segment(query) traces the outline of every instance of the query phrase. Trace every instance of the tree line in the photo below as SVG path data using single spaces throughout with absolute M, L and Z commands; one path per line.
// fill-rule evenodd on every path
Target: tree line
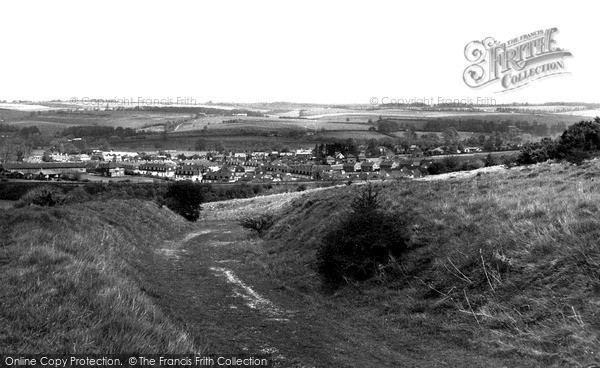
M 540 142 L 528 143 L 523 146 L 520 152 L 517 162 L 524 165 L 547 161 L 549 159 L 564 160 L 575 163 L 581 163 L 583 160 L 600 155 L 600 117 L 596 117 L 593 121 L 581 121 L 567 128 L 560 137 L 555 140 L 548 138 L 543 138 Z

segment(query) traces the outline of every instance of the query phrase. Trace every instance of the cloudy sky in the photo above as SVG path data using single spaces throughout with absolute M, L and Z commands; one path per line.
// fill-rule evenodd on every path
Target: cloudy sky
M 370 99 L 461 99 L 492 98 L 499 102 L 524 101 L 575 101 L 600 102 L 596 92 L 600 83 L 597 14 L 585 1 L 506 1 L 485 3 L 481 1 L 354 1 L 78 1 L 24 1 L 0 2 L 2 45 L 0 60 L 0 99 L 22 99 L 39 100 L 93 97 L 102 98 L 164 98 L 191 97 L 198 101 L 241 102 L 287 101 L 325 103 L 369 103 Z M 490 36 L 501 42 L 538 30 L 552 27 L 560 29 L 555 38 L 558 45 L 574 55 L 564 61 L 569 74 L 540 80 L 511 92 L 498 93 L 498 85 L 473 90 L 463 82 L 463 71 L 469 64 L 463 52 L 467 43 Z

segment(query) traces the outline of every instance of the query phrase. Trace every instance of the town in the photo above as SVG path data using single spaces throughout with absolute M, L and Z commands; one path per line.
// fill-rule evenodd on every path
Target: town
M 423 156 L 420 150 L 414 148 L 412 153 L 399 155 L 381 146 L 381 156 L 367 157 L 364 151 L 356 155 L 337 152 L 332 156 L 317 152 L 313 149 L 300 149 L 290 152 L 266 151 L 221 153 L 214 151 L 197 151 L 190 156 L 172 151 L 162 151 L 149 154 L 133 152 L 93 150 L 92 155 L 82 154 L 73 155 L 54 153 L 44 160 L 39 156 L 32 156 L 21 162 L 6 163 L 2 165 L 5 177 L 18 179 L 51 180 L 65 179 L 70 180 L 81 180 L 85 177 L 100 179 L 147 178 L 169 180 L 190 180 L 194 182 L 213 183 L 231 183 L 238 182 L 261 183 L 322 180 L 328 181 L 347 180 L 374 180 L 390 178 L 417 178 L 428 174 L 428 168 L 434 160 Z M 470 148 L 464 152 L 479 152 L 480 148 Z

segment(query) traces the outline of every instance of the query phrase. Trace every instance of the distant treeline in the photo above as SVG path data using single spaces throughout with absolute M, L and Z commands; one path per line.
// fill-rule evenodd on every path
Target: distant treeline
M 218 115 L 231 116 L 239 114 L 247 114 L 247 116 L 252 116 L 261 117 L 265 115 L 260 112 L 243 109 L 224 109 L 203 107 L 185 106 L 145 106 L 141 107 L 137 106 L 133 110 L 153 111 L 157 112 L 174 113 L 202 114 L 211 115 Z
M 509 132 L 512 125 L 523 132 L 535 135 L 546 135 L 553 132 L 563 132 L 566 128 L 566 123 L 560 123 L 550 126 L 534 122 L 532 124 L 526 121 L 504 121 L 496 122 L 476 119 L 456 120 L 450 120 L 442 119 L 438 120 L 429 120 L 421 130 L 433 132 L 443 131 L 453 126 L 458 131 L 465 131 L 481 133 L 505 132 Z
M 571 126 L 557 139 L 553 140 L 547 137 L 538 142 L 525 144 L 522 148 L 518 160 L 519 164 L 527 165 L 545 161 L 550 159 L 555 160 L 565 160 L 573 163 L 580 164 L 587 159 L 600 156 L 600 117 L 597 117 L 590 121 L 581 121 Z
M 414 125 L 414 121 L 405 121 L 402 119 L 381 119 L 377 121 L 377 130 L 383 133 L 387 133 L 400 130 L 413 129 L 430 132 L 441 132 L 451 128 L 461 131 L 486 134 L 490 134 L 496 132 L 505 133 L 510 131 L 511 127 L 515 127 L 522 132 L 540 136 L 563 132 L 566 128 L 566 123 L 558 123 L 550 126 L 546 124 L 534 122 L 530 123 L 526 121 L 491 121 L 476 119 L 455 120 L 449 119 L 423 120 L 423 124 L 417 128 Z
M 101 126 L 92 125 L 88 126 L 74 126 L 64 129 L 61 134 L 64 137 L 68 136 L 79 137 L 108 138 L 112 136 L 125 137 L 134 136 L 137 134 L 135 130 L 131 128 Z

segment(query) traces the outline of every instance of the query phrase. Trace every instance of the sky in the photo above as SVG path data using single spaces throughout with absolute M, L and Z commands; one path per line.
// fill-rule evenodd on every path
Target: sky
M 191 99 L 197 102 L 267 102 L 280 101 L 333 104 L 416 99 L 445 100 L 492 99 L 495 103 L 564 101 L 600 102 L 596 92 L 600 84 L 597 16 L 592 2 L 577 1 L 419 1 L 255 1 L 9 1 L 0 2 L 2 49 L 0 60 L 0 100 L 34 100 L 100 98 L 111 99 Z M 513 91 L 503 92 L 499 83 L 476 89 L 466 86 L 462 73 L 471 63 L 465 57 L 465 46 L 472 41 L 492 37 L 501 43 L 537 30 L 558 27 L 555 39 L 558 46 L 574 55 L 563 60 L 567 74 L 541 79 Z

